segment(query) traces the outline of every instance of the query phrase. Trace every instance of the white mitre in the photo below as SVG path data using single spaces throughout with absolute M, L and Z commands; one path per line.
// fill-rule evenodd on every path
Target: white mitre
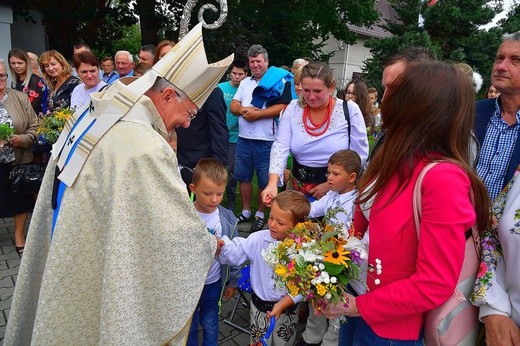
M 61 172 L 58 178 L 69 187 L 73 185 L 88 156 L 101 137 L 118 121 L 124 117 L 135 117 L 136 108 L 145 107 L 149 113 L 156 116 L 149 120 L 156 130 L 164 136 L 166 135 L 164 125 L 156 120 L 159 118 L 156 110 L 149 98 L 144 95 L 153 85 L 158 77 L 163 77 L 185 93 L 196 106 L 201 107 L 214 89 L 233 60 L 233 54 L 222 60 L 208 65 L 202 37 L 202 25 L 200 22 L 160 60 L 148 71 L 141 77 L 126 86 L 121 79 L 111 84 L 109 88 L 101 92 L 91 94 L 91 104 L 77 111 L 66 125 L 52 150 L 52 159 L 58 160 L 57 165 Z

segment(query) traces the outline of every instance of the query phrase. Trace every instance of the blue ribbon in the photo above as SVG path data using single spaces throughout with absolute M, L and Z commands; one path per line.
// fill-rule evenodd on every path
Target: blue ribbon
M 53 213 L 53 217 L 52 224 L 50 240 L 52 241 L 53 236 L 56 225 L 57 219 L 59 212 L 63 195 L 67 186 L 62 182 L 60 181 L 58 186 L 57 195 L 57 206 Z M 94 124 L 95 124 L 96 120 L 94 120 L 81 135 L 75 143 L 69 153 L 65 162 L 65 166 L 69 161 L 77 146 L 81 141 L 84 136 Z M 76 122 L 72 127 L 68 135 L 66 143 L 76 127 L 91 108 L 89 106 L 81 115 Z

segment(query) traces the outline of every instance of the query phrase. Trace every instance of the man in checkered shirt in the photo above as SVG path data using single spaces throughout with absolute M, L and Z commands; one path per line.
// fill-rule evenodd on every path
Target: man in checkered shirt
M 477 173 L 487 186 L 492 202 L 511 178 L 520 162 L 520 140 L 518 140 L 520 133 L 520 37 L 520 31 L 513 34 L 505 35 L 503 41 L 498 50 L 492 70 L 491 80 L 494 87 L 501 93 L 499 97 L 480 101 L 476 105 L 475 133 L 481 145 L 481 149 L 476 166 Z

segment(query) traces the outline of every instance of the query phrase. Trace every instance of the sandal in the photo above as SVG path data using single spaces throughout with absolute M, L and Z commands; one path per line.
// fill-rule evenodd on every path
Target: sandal
M 20 255 L 24 253 L 24 246 L 18 247 L 19 246 L 15 246 L 16 250 Z
M 251 231 L 253 232 L 257 231 L 262 230 L 265 224 L 265 218 L 262 218 L 257 216 L 251 225 Z

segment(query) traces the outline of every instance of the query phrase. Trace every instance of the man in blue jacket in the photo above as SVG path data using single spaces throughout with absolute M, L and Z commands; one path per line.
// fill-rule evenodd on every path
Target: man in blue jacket
M 475 133 L 481 145 L 481 149 L 476 166 L 477 173 L 487 186 L 491 200 L 495 199 L 503 188 L 512 177 L 515 170 L 520 163 L 519 119 L 520 101 L 520 31 L 510 35 L 506 35 L 498 50 L 492 70 L 491 80 L 493 85 L 501 93 L 499 97 L 477 102 L 476 107 Z

